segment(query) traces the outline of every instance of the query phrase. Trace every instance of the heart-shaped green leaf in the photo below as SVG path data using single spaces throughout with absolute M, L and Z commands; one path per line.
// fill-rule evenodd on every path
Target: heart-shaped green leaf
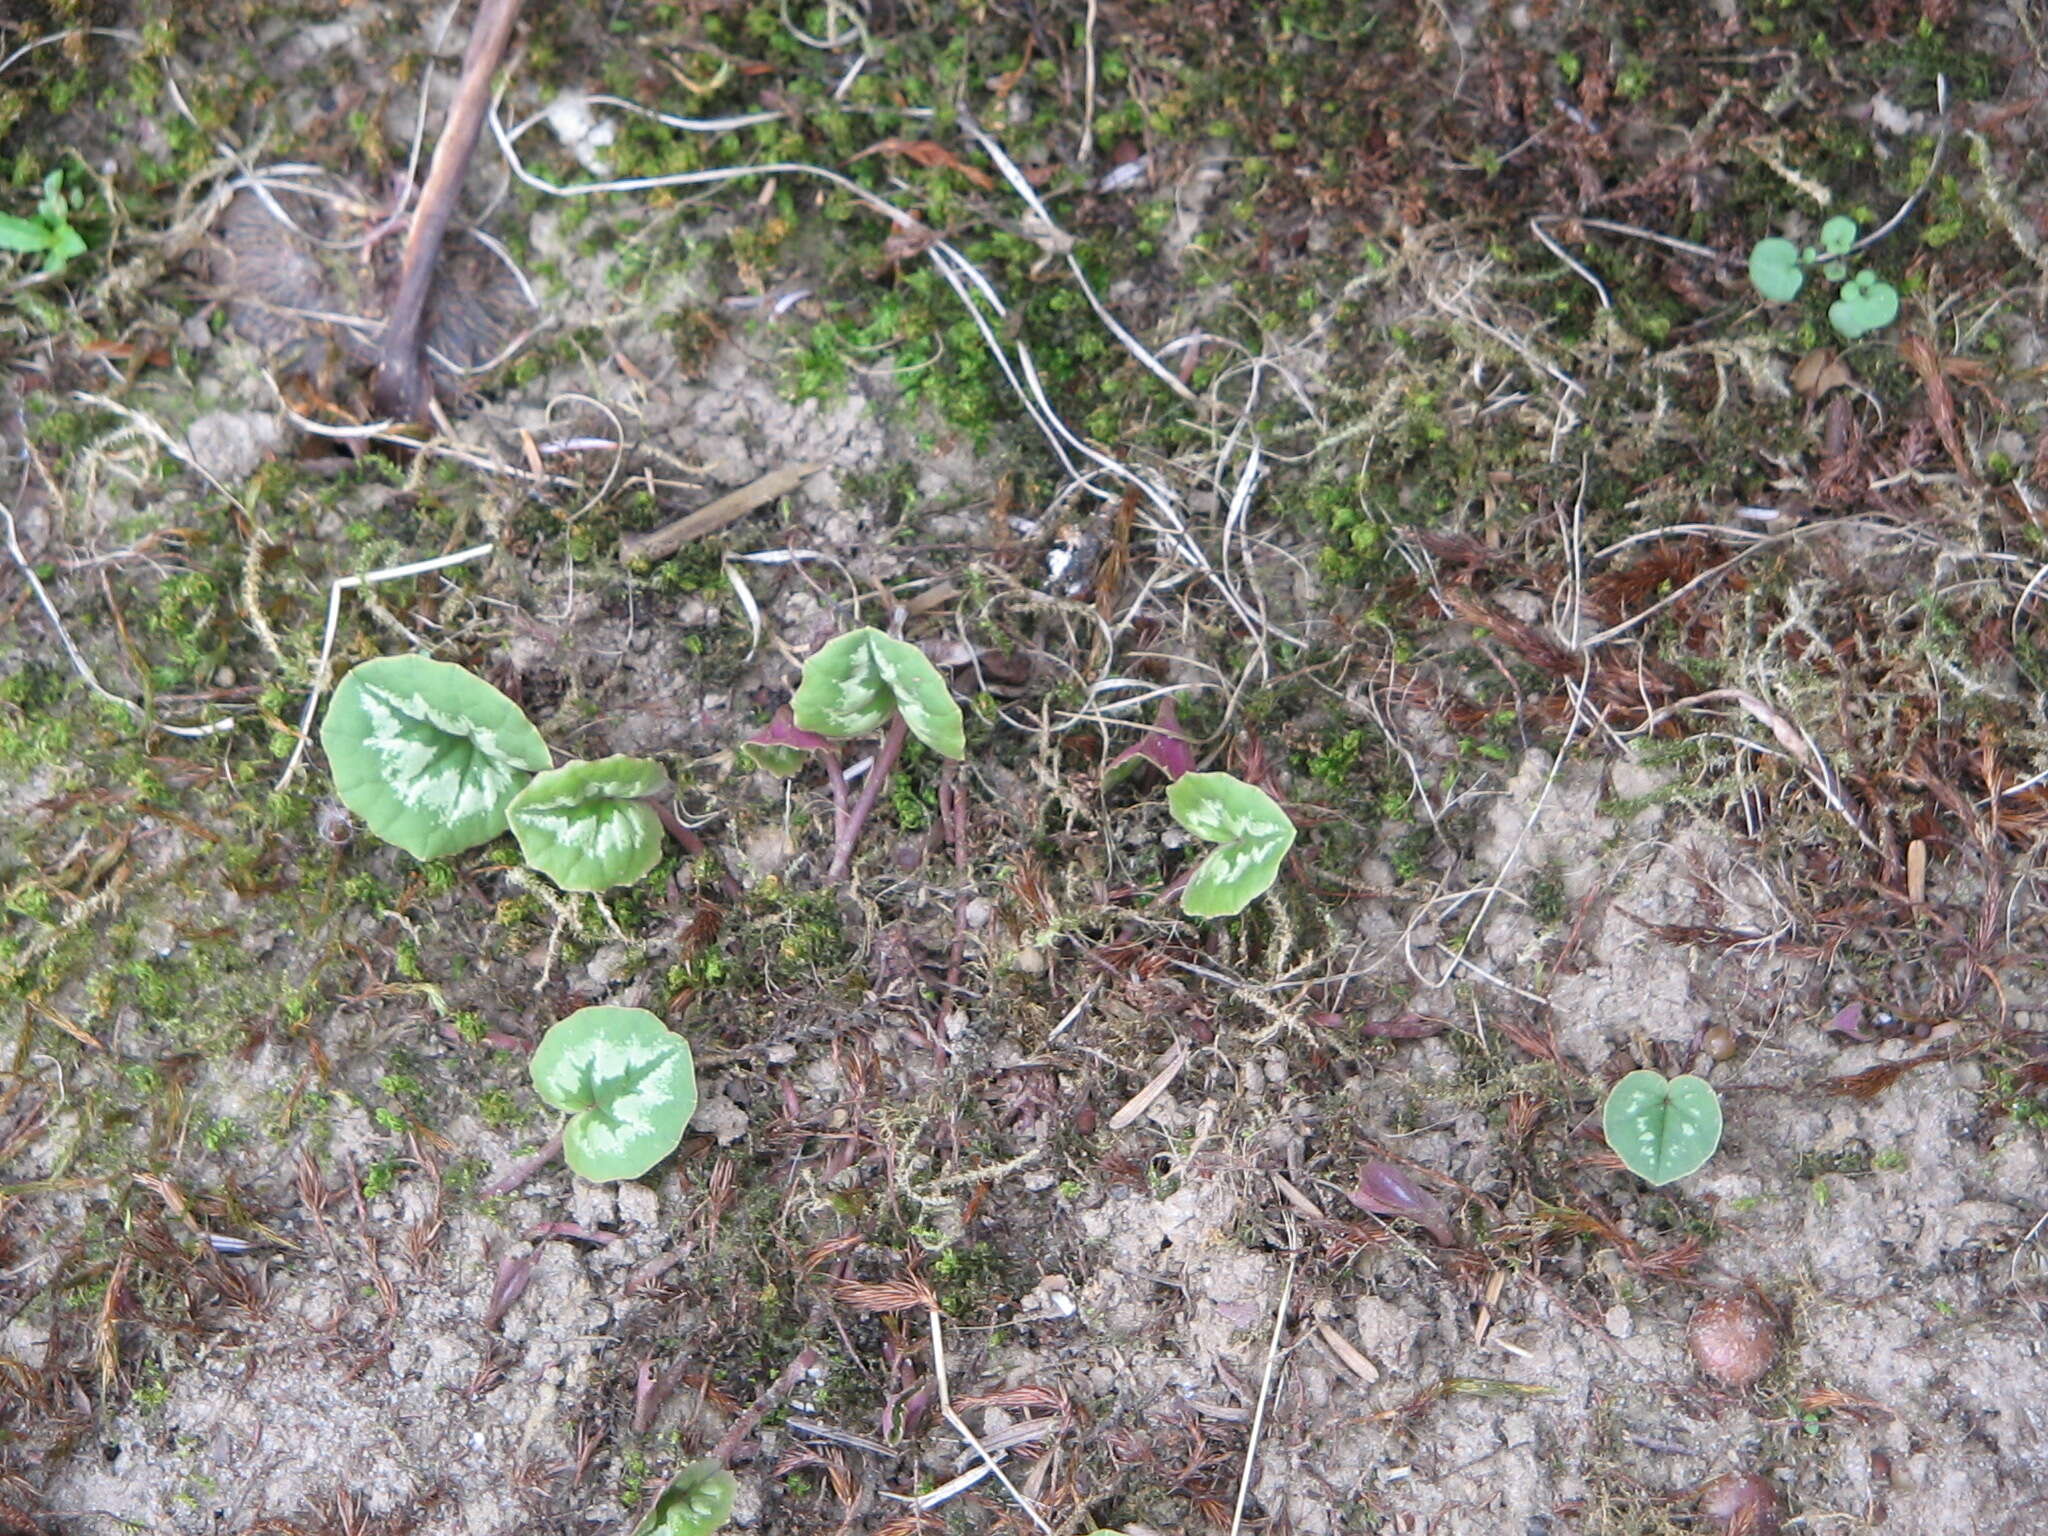
M 1842 288 L 1840 296 L 1829 308 L 1829 318 L 1832 325 L 1844 339 L 1854 340 L 1884 327 L 1896 318 L 1899 308 L 1899 298 L 1895 289 L 1865 269 Z
M 593 1181 L 633 1179 L 645 1173 L 677 1147 L 695 1109 L 697 1095 L 692 1054 L 687 1043 L 645 1009 L 598 1006 L 582 1008 L 551 1027 L 531 1057 L 530 1074 L 537 1093 L 549 1103 L 573 1116 L 564 1131 L 564 1154 L 574 1172 Z
M 1227 773 L 1189 773 L 1179 778 L 1168 789 L 1169 808 L 1176 822 L 1201 839 L 1219 844 L 1205 859 L 1181 894 L 1181 906 L 1189 915 L 1199 917 L 1235 916 L 1273 884 L 1281 861 L 1295 840 L 1295 827 L 1282 808 L 1267 793 Z
M 506 830 L 506 807 L 534 773 L 549 767 L 549 753 L 538 732 L 509 698 L 463 668 L 418 656 L 382 658 L 358 665 L 342 679 L 324 717 L 320 736 L 340 799 L 377 836 L 424 860 L 443 857 L 488 841 Z
M 1828 253 L 1837 256 L 1846 254 L 1855 242 L 1857 231 L 1856 221 L 1846 216 L 1837 215 L 1824 222 L 1819 233 L 1820 247 Z
M 1796 297 L 1803 286 L 1805 276 L 1798 249 L 1791 241 L 1776 237 L 1760 240 L 1752 251 L 1749 261 L 1749 275 L 1753 285 L 1761 296 L 1773 302 L 1788 302 Z
M 657 1498 L 648 1514 L 634 1530 L 633 1536 L 709 1536 L 721 1528 L 730 1516 L 737 1490 L 736 1481 L 726 1469 L 708 1458 L 684 1465 Z
M 1652 1185 L 1662 1185 L 1693 1173 L 1706 1163 L 1718 1146 L 1722 1131 L 1722 1115 L 1716 1091 L 1705 1081 L 1689 1074 L 1667 1080 L 1655 1071 L 1641 1070 L 1626 1074 L 1610 1091 L 1603 1112 L 1603 1131 L 1608 1144 L 1630 1170 Z
M 646 798 L 668 790 L 669 779 L 659 764 L 641 758 L 614 756 L 594 761 L 576 761 L 537 775 L 507 806 L 507 819 L 526 861 L 565 890 L 593 891 L 637 881 L 655 866 L 662 852 L 663 827 Z
M 836 637 L 808 659 L 790 708 L 797 728 L 835 739 L 863 735 L 880 728 L 895 713 L 900 713 L 911 733 L 940 755 L 958 760 L 965 757 L 963 714 L 938 671 L 919 649 L 869 627 Z

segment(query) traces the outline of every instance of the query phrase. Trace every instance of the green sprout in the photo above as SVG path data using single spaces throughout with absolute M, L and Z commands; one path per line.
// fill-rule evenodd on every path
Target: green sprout
M 1808 268 L 1817 268 L 1828 281 L 1842 285 L 1828 312 L 1831 324 L 1845 340 L 1854 340 L 1890 324 L 1899 311 L 1898 291 L 1866 269 L 1851 276 L 1848 259 L 1856 243 L 1857 225 L 1854 220 L 1838 214 L 1821 225 L 1818 247 L 1802 248 L 1779 236 L 1760 240 L 1750 254 L 1748 269 L 1753 288 L 1768 302 L 1791 302 L 1803 289 Z
M 43 254 L 43 274 L 58 276 L 72 259 L 87 252 L 86 241 L 70 224 L 70 215 L 76 203 L 76 193 L 68 198 L 62 185 L 62 170 L 52 170 L 43 180 L 42 193 L 33 220 L 0 213 L 0 249 L 27 254 Z
M 739 754 L 752 767 L 787 777 L 799 769 L 807 753 L 816 753 L 826 771 L 834 802 L 834 852 L 827 879 L 843 880 L 850 870 L 855 844 L 910 735 L 941 756 L 955 761 L 965 758 L 964 716 L 942 675 L 917 647 L 868 627 L 835 637 L 805 661 L 800 683 L 785 710 L 778 711 L 770 726 L 742 746 Z M 837 741 L 879 730 L 885 732 L 858 802 L 851 799 Z

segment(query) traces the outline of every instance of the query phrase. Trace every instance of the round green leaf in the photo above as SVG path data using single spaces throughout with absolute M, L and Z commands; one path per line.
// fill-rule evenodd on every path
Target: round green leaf
M 564 1154 L 575 1173 L 594 1181 L 632 1179 L 645 1173 L 677 1147 L 695 1109 L 697 1096 L 693 1060 L 688 1044 L 645 1009 L 599 1006 L 582 1008 L 551 1027 L 529 1061 L 534 1089 L 545 1101 L 573 1116 L 564 1130 Z
M 1749 275 L 1753 285 L 1761 296 L 1773 302 L 1789 302 L 1799 294 L 1805 279 L 1798 249 L 1791 241 L 1775 237 L 1760 240 L 1752 251 L 1749 261 Z
M 533 773 L 548 768 L 549 754 L 538 732 L 509 698 L 463 668 L 418 656 L 382 658 L 357 665 L 341 680 L 322 722 L 321 739 L 340 799 L 377 836 L 426 861 L 485 843 L 506 830 L 506 808 Z
M 685 1464 L 656 1499 L 649 1513 L 634 1530 L 634 1536 L 709 1536 L 721 1528 L 730 1516 L 737 1490 L 735 1478 L 723 1467 L 709 1458 Z
M 911 733 L 940 755 L 958 760 L 965 757 L 963 714 L 939 672 L 917 647 L 864 627 L 833 639 L 806 661 L 801 683 L 790 703 L 797 728 L 835 739 L 867 734 L 881 727 L 893 714 L 900 713 Z
M 1822 225 L 1819 236 L 1821 248 L 1834 256 L 1846 254 L 1855 242 L 1857 231 L 1856 221 L 1846 216 L 1838 215 L 1827 219 Z
M 1895 289 L 1867 270 L 1861 272 L 1842 289 L 1840 297 L 1829 307 L 1829 319 L 1836 331 L 1845 339 L 1854 340 L 1884 327 L 1896 318 L 1899 308 L 1899 298 Z
M 536 776 L 507 806 L 507 818 L 527 863 L 567 890 L 595 891 L 641 879 L 659 860 L 664 829 L 646 799 L 669 789 L 669 778 L 657 763 L 644 759 L 615 755 L 601 760 L 572 762 Z
M 1705 1081 L 1689 1074 L 1667 1080 L 1655 1071 L 1641 1070 L 1626 1074 L 1611 1090 L 1603 1111 L 1603 1132 L 1608 1144 L 1630 1170 L 1652 1185 L 1662 1185 L 1693 1173 L 1706 1163 L 1718 1146 L 1722 1131 L 1722 1115 L 1716 1091 Z
M 1235 916 L 1273 884 L 1281 861 L 1295 840 L 1296 829 L 1282 808 L 1267 793 L 1227 773 L 1189 773 L 1176 780 L 1168 789 L 1169 808 L 1176 822 L 1199 838 L 1219 844 L 1204 860 L 1182 892 L 1181 903 L 1184 912 L 1197 917 Z

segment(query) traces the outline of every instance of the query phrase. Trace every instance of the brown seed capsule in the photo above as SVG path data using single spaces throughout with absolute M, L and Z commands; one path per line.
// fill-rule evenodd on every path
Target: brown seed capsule
M 1701 1049 L 1716 1062 L 1725 1062 L 1735 1055 L 1738 1044 L 1738 1038 L 1735 1032 L 1725 1025 L 1714 1025 L 1705 1030 L 1701 1040 Z
M 1776 1490 L 1767 1480 L 1754 1474 L 1731 1472 L 1711 1480 L 1699 1492 L 1697 1503 L 1702 1516 L 1715 1524 L 1722 1536 L 1776 1536 L 1781 1527 L 1782 1509 Z
M 347 810 L 335 801 L 324 800 L 318 803 L 315 813 L 315 823 L 317 831 L 324 841 L 335 847 L 345 846 L 352 840 L 354 824 Z
M 1748 1388 L 1766 1373 L 1775 1358 L 1779 1322 L 1775 1310 L 1755 1289 L 1748 1288 L 1707 1296 L 1694 1310 L 1687 1331 L 1687 1346 L 1703 1373 L 1713 1380 L 1738 1391 Z

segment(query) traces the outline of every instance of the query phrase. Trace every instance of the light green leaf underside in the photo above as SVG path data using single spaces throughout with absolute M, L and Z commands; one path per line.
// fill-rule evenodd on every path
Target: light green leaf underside
M 1771 236 L 1758 242 L 1751 252 L 1749 263 L 1749 275 L 1753 285 L 1762 297 L 1774 302 L 1788 302 L 1798 295 L 1805 281 L 1799 250 L 1791 241 Z
M 507 806 L 507 818 L 527 863 L 567 890 L 595 891 L 641 879 L 658 862 L 662 848 L 663 827 L 645 797 L 667 791 L 670 782 L 660 765 L 645 759 L 616 756 L 589 762 L 573 762 L 536 776 Z
M 1204 860 L 1181 894 L 1181 906 L 1189 915 L 1199 917 L 1235 916 L 1272 885 L 1282 860 L 1295 841 L 1296 829 L 1282 808 L 1263 791 L 1226 773 L 1187 773 L 1168 788 L 1169 809 L 1177 822 L 1196 836 L 1219 845 Z
M 417 656 L 379 658 L 356 666 L 341 681 L 322 721 L 321 738 L 340 798 L 376 835 L 423 859 L 442 857 L 485 842 L 506 830 L 505 808 L 533 774 L 548 767 L 548 751 L 537 731 L 509 698 L 463 668 Z
M 1630 1170 L 1654 1186 L 1668 1183 L 1699 1170 L 1717 1149 L 1722 1132 L 1722 1115 L 1716 1091 L 1702 1079 L 1688 1074 L 1667 1080 L 1655 1071 L 1642 1070 L 1629 1073 L 1612 1087 L 1603 1111 L 1603 1132 L 1610 1147 Z
M 916 647 L 870 628 L 863 628 L 835 638 L 808 659 L 791 705 L 793 722 L 801 729 L 837 739 L 872 733 L 899 711 L 911 733 L 938 754 L 958 760 L 966 755 L 962 712 L 937 669 Z
M 666 1028 L 658 1017 L 644 1009 L 600 1006 L 581 1009 L 551 1027 L 534 1054 L 529 1067 L 535 1089 L 546 1102 L 573 1115 L 564 1132 L 564 1151 L 571 1168 L 588 1180 L 636 1179 L 676 1148 L 694 1110 L 697 1096 L 692 1055 L 686 1041 Z

